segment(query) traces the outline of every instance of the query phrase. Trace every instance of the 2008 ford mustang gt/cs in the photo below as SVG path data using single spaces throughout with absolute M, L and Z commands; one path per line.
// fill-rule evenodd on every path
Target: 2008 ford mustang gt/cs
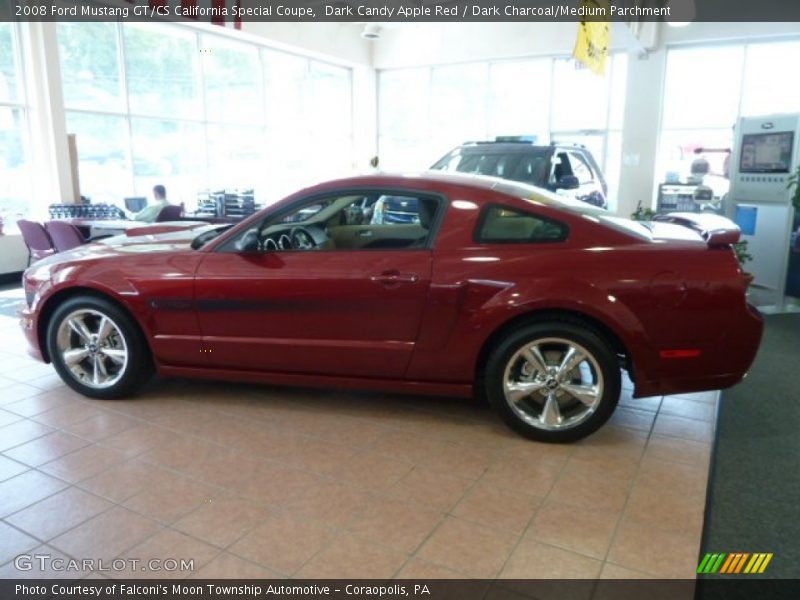
M 594 432 L 611 416 L 621 392 L 621 368 L 630 373 L 637 397 L 725 388 L 740 382 L 754 359 L 762 332 L 762 317 L 746 303 L 744 279 L 731 247 L 740 234 L 730 220 L 706 215 L 675 215 L 646 226 L 533 187 L 504 180 L 458 174 L 429 173 L 417 176 L 373 175 L 329 182 L 301 191 L 232 227 L 155 225 L 58 254 L 32 265 L 23 276 L 27 302 L 20 315 L 33 355 L 52 363 L 67 385 L 89 397 L 111 399 L 130 395 L 156 371 L 163 376 L 209 377 L 229 380 L 487 397 L 509 425 L 522 434 L 543 441 L 573 441 Z M 363 211 L 388 197 L 415 207 L 416 219 L 374 225 Z

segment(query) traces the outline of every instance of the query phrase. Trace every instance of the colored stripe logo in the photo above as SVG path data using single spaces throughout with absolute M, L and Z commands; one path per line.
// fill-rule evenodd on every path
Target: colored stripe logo
M 766 569 L 773 556 L 773 553 L 706 553 L 699 565 L 697 569 L 697 574 L 762 574 Z

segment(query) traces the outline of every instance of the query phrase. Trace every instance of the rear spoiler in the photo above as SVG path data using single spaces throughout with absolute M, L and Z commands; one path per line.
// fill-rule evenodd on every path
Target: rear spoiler
M 653 221 L 672 223 L 686 227 L 700 234 L 709 247 L 721 246 L 734 244 L 739 241 L 741 233 L 739 226 L 729 219 L 720 215 L 704 213 L 675 212 L 673 213 L 659 214 L 653 217 Z

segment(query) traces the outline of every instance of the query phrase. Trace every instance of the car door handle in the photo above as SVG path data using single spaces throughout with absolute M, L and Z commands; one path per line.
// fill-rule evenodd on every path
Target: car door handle
M 419 276 L 414 273 L 402 273 L 397 270 L 389 270 L 391 271 L 386 271 L 378 275 L 370 277 L 370 280 L 374 282 L 386 285 L 396 285 L 402 283 L 414 283 L 419 280 Z
M 370 230 L 361 230 L 356 234 L 360 237 L 371 237 L 374 233 Z

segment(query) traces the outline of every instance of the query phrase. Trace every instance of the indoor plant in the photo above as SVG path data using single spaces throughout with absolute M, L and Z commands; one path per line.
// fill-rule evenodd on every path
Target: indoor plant
M 744 265 L 752 260 L 753 256 L 748 251 L 748 240 L 742 240 L 732 245 L 739 264 L 742 268 L 742 272 L 747 286 L 751 284 L 754 279 L 754 275 L 751 273 L 744 270 Z

